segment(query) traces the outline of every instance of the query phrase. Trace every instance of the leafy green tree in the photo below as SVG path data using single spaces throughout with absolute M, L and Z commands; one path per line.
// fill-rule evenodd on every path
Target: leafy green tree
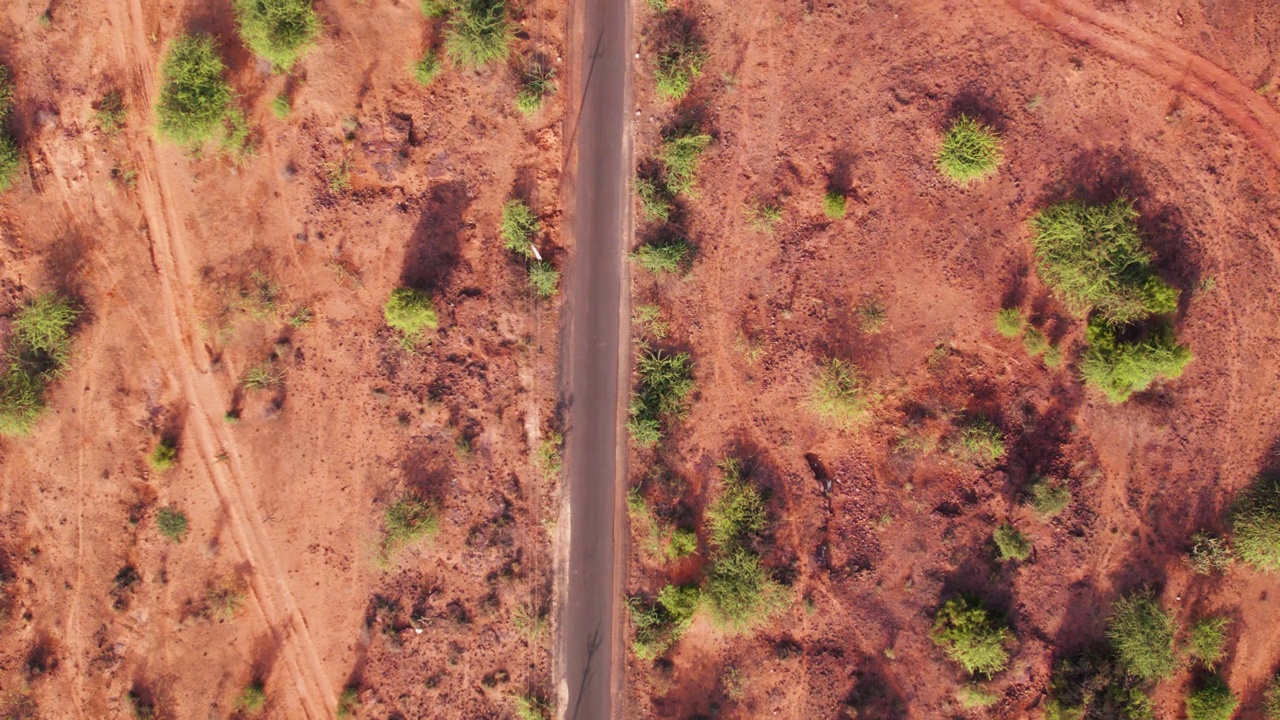
M 947 601 L 938 611 L 932 631 L 932 638 L 936 645 L 941 646 L 949 657 L 974 675 L 980 674 L 989 678 L 996 673 L 1004 670 L 1008 662 L 1008 652 L 1006 648 L 1015 638 L 1001 618 L 985 608 L 976 598 L 962 595 Z
M 1101 391 L 1111 403 L 1122 403 L 1133 394 L 1146 389 L 1158 378 L 1177 379 L 1193 358 L 1190 349 L 1177 343 L 1172 327 L 1162 324 L 1150 329 L 1139 339 L 1127 339 L 1121 335 L 1123 330 L 1108 323 L 1100 317 L 1094 317 L 1089 321 L 1086 333 L 1088 345 L 1080 365 L 1080 372 L 1086 384 Z

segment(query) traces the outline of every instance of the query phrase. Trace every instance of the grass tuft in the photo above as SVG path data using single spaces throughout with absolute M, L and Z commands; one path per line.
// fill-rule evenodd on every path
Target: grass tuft
M 1186 559 L 1189 566 L 1194 573 L 1200 575 L 1210 575 L 1216 572 L 1223 572 L 1229 567 L 1232 560 L 1232 550 L 1228 540 L 1203 531 L 1194 534 L 1191 539 L 1191 546 Z
M 693 390 L 692 363 L 688 354 L 683 352 L 672 354 L 657 350 L 644 353 L 637 359 L 636 370 L 639 380 L 638 387 L 631 400 L 628 427 L 634 441 L 642 447 L 652 446 L 661 440 L 661 424 L 663 420 L 683 417 L 688 412 L 688 400 Z
M 260 716 L 265 711 L 267 700 L 265 689 L 261 683 L 254 682 L 244 688 L 235 703 L 236 710 L 242 714 L 251 717 Z
M 1065 483 L 1053 478 L 1041 477 L 1034 480 L 1027 489 L 1025 500 L 1041 517 L 1051 517 L 1059 514 L 1070 504 L 1072 497 L 1070 490 Z
M 532 117 L 541 109 L 546 99 L 556 91 L 555 70 L 540 59 L 534 58 L 527 61 L 520 80 L 520 89 L 515 98 L 515 106 L 525 117 Z
M 639 247 L 631 256 L 634 261 L 644 269 L 652 274 L 659 275 L 666 273 L 680 273 L 687 272 L 693 252 L 692 246 L 685 240 L 677 237 L 647 242 Z
M 993 539 L 998 551 L 998 559 L 1002 561 L 1014 560 L 1023 561 L 1029 556 L 1032 549 L 1031 543 L 1015 526 L 1006 522 L 997 527 L 993 534 Z
M 782 208 L 779 203 L 768 201 L 759 201 L 754 203 L 748 203 L 744 208 L 749 224 L 757 231 L 767 235 L 773 235 L 782 218 Z
M 995 318 L 995 326 L 998 333 L 1004 337 L 1011 339 L 1019 337 L 1023 332 L 1025 321 L 1023 314 L 1018 308 L 1005 308 L 998 311 Z
M 508 17 L 505 0 L 453 0 L 449 3 L 448 16 L 444 31 L 444 52 L 456 65 L 474 68 L 479 68 L 490 63 L 505 61 L 508 56 L 514 36 L 514 28 Z
M 443 65 L 438 52 L 433 48 L 428 48 L 420 59 L 411 65 L 411 71 L 414 79 L 419 85 L 428 86 L 435 82 L 443 70 Z
M 845 217 L 847 210 L 847 198 L 842 192 L 833 189 L 827 191 L 823 198 L 823 211 L 825 216 L 828 220 L 835 221 Z
M 1239 701 L 1226 684 L 1219 676 L 1213 675 L 1191 690 L 1186 703 L 1187 720 L 1230 720 L 1234 717 Z
M 270 361 L 265 361 L 248 369 L 240 380 L 244 388 L 251 391 L 263 391 L 277 387 L 283 382 L 284 376 L 282 371 L 274 366 Z
M 1267 688 L 1264 693 L 1263 709 L 1267 720 L 1280 720 L 1280 674 L 1269 682 Z
M 188 531 L 188 521 L 184 513 L 171 506 L 159 509 L 157 516 L 157 526 L 162 536 L 175 543 L 181 543 Z
M 152 469 L 158 472 L 163 472 L 169 470 L 176 464 L 177 452 L 177 444 L 173 439 L 165 438 L 158 443 L 148 458 L 148 463 Z
M 1013 635 L 1000 617 L 988 610 L 975 598 L 962 595 L 947 601 L 939 610 L 935 618 L 931 636 L 935 644 L 942 647 L 950 659 L 958 663 L 972 675 L 982 675 L 988 678 L 1007 667 L 1009 654 L 1006 648 L 1013 640 Z
M 1231 621 L 1229 617 L 1223 616 L 1217 616 L 1200 619 L 1192 624 L 1188 641 L 1187 652 L 1191 659 L 1199 663 L 1206 669 L 1212 671 L 1225 656 L 1226 634 L 1226 629 Z
M 696 177 L 702 153 L 709 147 L 712 139 L 710 135 L 700 133 L 695 130 L 683 130 L 664 137 L 660 158 L 664 168 L 667 190 L 671 195 L 694 194 L 696 187 Z
M 552 263 L 547 261 L 535 261 L 529 265 L 529 282 L 535 293 L 539 298 L 548 299 L 555 296 L 558 291 L 560 273 Z
M 858 326 L 861 331 L 867 334 L 877 334 L 883 331 L 887 321 L 887 311 L 883 303 L 878 297 L 868 296 L 863 298 L 854 311 L 858 321 Z
M 1000 139 L 994 130 L 963 114 L 953 121 L 943 140 L 936 157 L 936 164 L 941 174 L 958 185 L 965 186 L 984 179 L 994 174 L 1003 159 Z
M 1280 572 L 1280 475 L 1269 474 L 1258 478 L 1242 496 L 1232 511 L 1233 543 L 1236 557 L 1258 570 L 1269 572 Z
M 501 232 L 505 249 L 523 258 L 528 259 L 534 257 L 532 246 L 533 239 L 539 230 L 540 224 L 538 217 L 528 205 L 519 199 L 511 199 L 502 206 Z
M 170 47 L 162 66 L 162 86 L 156 110 L 160 135 L 172 141 L 187 146 L 196 146 L 213 138 L 221 126 L 233 99 L 232 89 L 225 77 L 225 67 L 211 36 L 201 34 L 179 36 Z
M 412 496 L 405 496 L 388 506 L 384 513 L 384 535 L 382 543 L 382 557 L 388 559 L 401 548 L 433 536 L 438 530 L 439 524 L 435 509 L 427 502 Z
M 830 357 L 824 362 L 821 370 L 810 391 L 808 405 L 811 411 L 845 430 L 863 423 L 870 418 L 872 406 L 880 397 L 867 389 L 866 383 L 855 365 Z
M 241 37 L 250 50 L 269 61 L 277 72 L 288 72 L 297 61 L 315 41 L 321 32 L 320 20 L 313 7 L 312 0 L 236 0 L 233 5 Z
M 1177 665 L 1173 644 L 1176 628 L 1173 618 L 1163 608 L 1151 589 L 1141 589 L 1121 598 L 1114 603 L 1108 620 L 1106 634 L 1114 649 L 1119 665 L 1130 674 L 1145 681 L 1158 681 L 1170 676 Z
M 691 37 L 671 43 L 660 52 L 654 74 L 658 93 L 663 99 L 676 102 L 684 99 L 691 91 L 694 81 L 702 75 L 703 68 L 709 57 L 702 43 Z
M 116 134 L 124 128 L 127 118 L 127 112 L 121 90 L 117 88 L 113 88 L 105 93 L 95 104 L 95 118 L 100 131 L 109 136 Z
M 400 333 L 404 346 L 411 348 L 421 339 L 426 330 L 434 330 L 438 328 L 439 321 L 437 312 L 430 296 L 421 291 L 406 287 L 400 287 L 393 290 L 383 310 L 386 325 Z
M 666 188 L 650 178 L 638 177 L 635 182 L 635 190 L 640 202 L 641 212 L 644 218 L 650 222 L 665 222 L 669 220 L 672 209 L 672 205 L 666 193 Z
M 1005 444 L 1003 434 L 992 422 L 982 417 L 971 421 L 961 434 L 959 442 L 955 449 L 956 453 L 961 459 L 978 464 L 985 464 L 998 461 L 1005 453 Z

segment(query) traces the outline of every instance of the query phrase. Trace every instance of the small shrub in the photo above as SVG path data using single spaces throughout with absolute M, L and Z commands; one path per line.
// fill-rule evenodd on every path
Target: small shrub
M 882 332 L 887 321 L 887 311 L 882 301 L 874 296 L 868 296 L 863 298 L 855 309 L 855 315 L 857 316 L 859 329 L 866 334 L 877 334 Z
M 107 92 L 97 101 L 95 109 L 95 118 L 100 131 L 109 136 L 117 133 L 126 125 L 127 113 L 122 92 L 116 87 Z
M 665 222 L 669 220 L 672 207 L 670 202 L 666 195 L 665 187 L 661 187 L 654 180 L 642 177 L 638 177 L 635 182 L 635 190 L 639 199 L 642 215 L 648 222 Z
M 280 385 L 284 380 L 283 372 L 277 368 L 269 361 L 263 361 L 247 370 L 241 380 L 243 387 L 251 391 L 262 391 L 271 389 Z
M 1222 538 L 1206 532 L 1198 532 L 1191 537 L 1192 544 L 1186 559 L 1188 564 L 1193 572 L 1199 575 L 1209 575 L 1215 572 L 1223 572 L 1229 567 L 1232 559 L 1232 551 L 1229 543 L 1226 538 Z
M 1237 503 L 1232 513 L 1233 543 L 1236 557 L 1261 571 L 1272 572 L 1280 571 L 1280 475 L 1269 474 L 1257 479 Z
M 175 543 L 181 543 L 188 531 L 188 521 L 184 513 L 172 506 L 161 508 L 157 513 L 157 526 L 161 534 L 166 538 Z
M 961 595 L 948 601 L 941 607 L 936 616 L 931 635 L 934 642 L 943 648 L 949 658 L 958 663 L 970 674 L 990 677 L 1007 666 L 1008 652 L 1006 648 L 1014 639 L 1012 634 L 1001 618 L 985 608 L 979 601 L 968 596 Z
M 0 434 L 19 437 L 28 435 L 32 432 L 39 417 L 45 408 L 43 397 L 46 381 L 38 374 L 20 363 L 10 359 L 8 366 L 0 377 Z
M 271 107 L 272 114 L 279 120 L 285 120 L 291 115 L 292 109 L 292 104 L 288 95 L 282 92 L 272 100 Z
M 688 410 L 687 402 L 694 386 L 691 360 L 687 353 L 670 354 L 658 350 L 645 353 L 637 360 L 638 387 L 632 398 L 628 428 L 637 444 L 647 446 L 661 440 L 660 422 L 664 418 L 682 418 Z
M 1046 351 L 1044 355 L 1043 361 L 1046 367 L 1053 369 L 1059 368 L 1063 364 L 1064 358 L 1061 349 L 1055 346 L 1050 346 Z
M 428 48 L 420 59 L 411 66 L 412 75 L 415 81 L 422 86 L 429 86 L 437 79 L 443 70 L 443 66 L 439 54 L 434 48 Z
M 325 164 L 326 179 L 327 185 L 331 193 L 335 195 L 339 195 L 350 189 L 350 162 L 348 158 L 344 157 L 339 161 Z
M 454 6 L 456 0 L 422 0 L 420 7 L 421 11 L 426 18 L 441 18 L 446 17 Z
M 1042 477 L 1036 479 L 1028 488 L 1025 500 L 1041 517 L 1050 517 L 1059 514 L 1070 504 L 1072 497 L 1071 493 L 1066 484 L 1053 478 Z
M 1170 313 L 1176 309 L 1179 293 L 1156 275 L 1151 267 L 1152 255 L 1145 249 L 1136 221 L 1139 214 L 1127 200 L 1118 200 L 1107 205 L 1091 205 L 1076 201 L 1060 203 L 1041 210 L 1031 221 L 1038 272 L 1042 279 L 1059 294 L 1069 307 L 1082 316 L 1094 311 L 1113 326 L 1140 321 L 1150 316 Z
M 995 425 L 988 420 L 980 418 L 970 422 L 962 431 L 956 453 L 961 459 L 980 464 L 984 464 L 998 461 L 1005 453 L 1005 446 L 1003 434 Z
M 635 634 L 633 651 L 641 660 L 652 660 L 663 654 L 679 640 L 690 625 L 700 603 L 701 592 L 697 586 L 676 586 L 668 584 L 659 593 L 655 601 L 646 602 L 639 598 L 629 598 L 628 606 Z
M 1191 691 L 1186 704 L 1187 720 L 1230 720 L 1235 714 L 1239 701 L 1220 677 L 1213 675 Z
M 639 247 L 631 256 L 634 261 L 644 269 L 652 274 L 659 275 L 665 273 L 679 273 L 687 270 L 693 251 L 692 246 L 682 238 L 670 238 L 647 242 Z
M 527 259 L 533 258 L 532 241 L 539 230 L 540 225 L 538 217 L 529 206 L 519 199 L 513 199 L 506 202 L 502 209 L 501 234 L 504 240 L 504 248 L 509 251 Z
M 633 310 L 633 322 L 639 325 L 655 339 L 664 339 L 670 331 L 669 325 L 661 318 L 661 308 L 657 305 L 650 304 L 636 306 Z
M 21 164 L 21 156 L 19 148 L 15 140 L 6 133 L 0 130 L 0 192 L 4 192 L 11 188 Z
M 151 468 L 158 472 L 163 472 L 172 468 L 176 462 L 177 452 L 177 446 L 175 440 L 168 438 L 164 438 L 158 443 L 148 458 L 148 462 Z
M 343 689 L 339 696 L 336 711 L 336 716 L 340 720 L 353 717 L 360 705 L 359 693 L 359 689 L 355 687 L 348 687 Z
M 514 29 L 508 18 L 505 0 L 452 0 L 444 31 L 444 51 L 456 65 L 478 68 L 493 62 L 501 62 L 507 58 L 510 45 L 514 38 Z
M 254 682 L 245 687 L 237 699 L 235 706 L 237 711 L 245 715 L 252 717 L 260 716 L 265 711 L 267 700 L 265 690 L 261 683 Z
M 872 405 L 880 398 L 866 388 L 866 384 L 855 365 L 833 358 L 824 361 L 822 368 L 809 393 L 809 409 L 842 429 L 849 429 L 866 421 L 870 417 Z
M 1264 699 L 1263 708 L 1266 716 L 1266 720 L 1280 720 L 1280 675 L 1271 680 L 1264 694 Z
M 659 159 L 663 163 L 667 189 L 672 195 L 693 194 L 696 184 L 696 176 L 702 154 L 711 143 L 711 136 L 699 133 L 695 130 L 684 130 L 669 135 L 663 139 L 663 144 Z
M 238 108 L 229 108 L 223 119 L 223 133 L 219 144 L 219 148 L 223 155 L 238 165 L 242 164 L 256 152 L 256 145 L 253 140 L 251 128 L 243 111 Z
M 1113 606 L 1108 621 L 1106 634 L 1115 651 L 1119 665 L 1130 674 L 1145 681 L 1158 681 L 1171 675 L 1177 664 L 1173 644 L 1176 628 L 1173 618 L 1162 608 L 1151 589 L 1141 589 L 1119 599 Z
M 957 692 L 957 697 L 962 707 L 969 709 L 979 709 L 989 707 L 1000 700 L 1000 696 L 992 692 L 986 690 L 975 684 L 971 684 L 963 687 Z
M 996 313 L 995 323 L 997 331 L 1000 335 L 1011 339 L 1019 337 L 1022 334 L 1025 323 L 1024 317 L 1018 308 L 1005 308 Z
M 156 110 L 159 120 L 159 134 L 172 141 L 187 146 L 198 145 L 212 138 L 219 128 L 233 98 L 233 92 L 225 77 L 225 67 L 212 39 L 208 34 L 182 35 L 169 48 L 162 66 L 162 86 Z
M 1125 674 L 1109 655 L 1088 651 L 1082 654 L 1060 661 L 1055 667 L 1050 680 L 1045 707 L 1045 720 L 1155 720 L 1152 703 L 1141 688 L 1141 682 Z
M 1226 627 L 1230 622 L 1230 618 L 1222 616 L 1204 618 L 1193 623 L 1191 627 L 1187 650 L 1190 657 L 1201 664 L 1206 670 L 1213 670 L 1225 655 L 1226 635 Z
M 0 120 L 6 119 L 13 110 L 16 92 L 15 91 L 15 85 L 12 78 L 12 72 L 8 66 L 0 64 Z
M 951 126 L 944 136 L 936 158 L 937 167 L 942 175 L 959 185 L 966 186 L 994 174 L 1003 159 L 1000 139 L 994 130 L 963 114 L 952 122 Z
M 278 72 L 287 72 L 314 42 L 320 33 L 320 22 L 310 0 L 236 0 L 233 5 L 241 37 L 250 50 L 269 61 Z
M 677 528 L 672 533 L 664 549 L 664 554 L 669 561 L 677 561 L 692 556 L 697 552 L 698 540 L 696 533 L 693 529 L 685 528 Z
M 757 231 L 772 236 L 782 218 L 782 207 L 775 202 L 763 202 L 749 203 L 745 209 L 749 224 Z
M 647 0 L 648 7 L 653 11 L 657 13 L 665 12 L 669 6 L 668 0 Z
M 845 217 L 847 210 L 847 198 L 842 192 L 833 189 L 828 191 L 824 194 L 823 201 L 823 211 L 825 216 L 828 220 L 835 221 Z
M 18 348 L 17 355 L 34 364 L 40 373 L 57 373 L 69 358 L 71 346 L 71 329 L 79 315 L 79 310 L 66 298 L 56 293 L 45 293 L 33 298 L 13 316 L 10 326 L 13 340 Z
M 747 535 L 762 531 L 766 525 L 766 515 L 763 497 L 758 489 L 743 476 L 740 461 L 730 459 L 721 463 L 721 488 L 719 496 L 707 507 L 706 516 L 710 530 L 709 539 L 713 547 L 723 551 L 741 543 Z
M 1089 321 L 1086 334 L 1088 345 L 1080 365 L 1080 372 L 1086 384 L 1101 391 L 1110 403 L 1122 403 L 1133 394 L 1146 389 L 1158 378 L 1177 379 L 1192 359 L 1190 349 L 1177 343 L 1172 330 L 1168 325 L 1160 325 L 1148 330 L 1143 338 L 1132 340 L 1121 338 L 1121 330 L 1096 317 Z
M 773 579 L 756 554 L 742 547 L 737 547 L 716 557 L 709 572 L 703 591 L 713 620 L 717 626 L 731 633 L 746 633 L 786 606 L 788 598 L 785 588 Z
M 206 590 L 204 602 L 203 614 L 209 619 L 221 622 L 227 622 L 233 620 L 242 610 L 246 602 L 247 596 L 247 585 L 243 579 L 235 575 L 224 578 L 211 586 Z
M 1028 326 L 1024 331 L 1022 339 L 1026 352 L 1033 357 L 1038 356 L 1048 351 L 1049 347 L 1048 341 L 1043 332 L 1036 328 Z
M 434 330 L 438 328 L 438 316 L 432 300 L 426 293 L 407 287 L 400 287 L 393 290 L 384 308 L 384 318 L 387 325 L 401 334 L 403 344 L 410 348 L 417 343 L 427 329 Z
M 555 70 L 539 59 L 534 59 L 527 62 L 521 77 L 521 86 L 515 98 L 515 106 L 525 117 L 531 117 L 540 110 L 546 98 L 556 92 Z
M 1029 556 L 1032 546 L 1028 539 L 1014 526 L 1009 523 L 1004 523 L 994 531 L 993 539 L 998 551 L 998 558 L 1003 561 L 1012 560 L 1024 560 Z
M 555 296 L 558 291 L 560 273 L 552 263 L 545 261 L 535 261 L 529 265 L 529 279 L 530 285 L 538 297 L 548 299 Z
M 389 558 L 398 549 L 430 537 L 438 531 L 438 519 L 434 508 L 427 502 L 411 496 L 405 496 L 388 506 L 384 513 L 384 536 L 382 545 L 384 558 Z
M 660 52 L 655 72 L 655 79 L 659 96 L 670 101 L 679 101 L 685 98 L 691 90 L 694 81 L 701 76 L 703 67 L 709 58 L 701 42 L 691 38 L 687 38 L 669 45 Z
M 515 708 L 515 715 L 518 720 L 550 720 L 551 714 L 549 706 L 541 700 L 531 695 L 517 695 L 512 698 Z
M 557 478 L 561 475 L 563 467 L 562 460 L 562 450 L 564 439 L 562 434 L 557 432 L 549 432 L 539 444 L 536 456 L 536 460 L 540 473 L 546 478 L 552 479 Z

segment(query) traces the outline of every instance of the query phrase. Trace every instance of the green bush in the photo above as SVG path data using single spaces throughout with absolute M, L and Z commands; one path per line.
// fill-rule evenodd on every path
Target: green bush
M 668 584 L 659 593 L 655 601 L 647 602 L 640 598 L 629 598 L 628 607 L 635 634 L 633 651 L 641 660 L 652 660 L 663 654 L 681 638 L 690 625 L 700 603 L 701 591 L 697 586 L 676 586 Z
M 1187 650 L 1189 656 L 1208 670 L 1213 670 L 1225 655 L 1226 635 L 1226 627 L 1230 622 L 1230 618 L 1223 616 L 1215 616 L 1201 619 L 1193 623 L 1190 632 Z
M 827 219 L 833 221 L 841 219 L 846 216 L 847 208 L 847 198 L 842 192 L 833 189 L 827 191 L 823 198 L 823 211 Z
M 1063 202 L 1041 210 L 1031 221 L 1038 272 L 1043 280 L 1058 293 L 1072 310 L 1083 316 L 1093 311 L 1111 324 L 1120 325 L 1140 321 L 1150 316 L 1171 313 L 1177 308 L 1178 292 L 1156 276 L 1151 266 L 1152 256 L 1145 248 L 1136 221 L 1139 214 L 1127 200 L 1118 200 L 1106 205 L 1091 205 L 1076 201 Z
M 1232 550 L 1227 540 L 1207 532 L 1196 532 L 1191 539 L 1192 545 L 1187 555 L 1187 562 L 1193 572 L 1199 575 L 1209 575 L 1215 572 L 1224 572 L 1229 566 L 1232 559 Z
M 30 434 L 45 407 L 43 396 L 47 379 L 11 358 L 4 372 L 0 377 L 0 434 L 12 436 L 25 436 Z
M 1049 517 L 1059 514 L 1070 504 L 1072 497 L 1071 493 L 1066 484 L 1052 478 L 1042 477 L 1037 479 L 1028 487 L 1025 500 L 1041 517 Z
M 384 513 L 384 535 L 382 545 L 383 558 L 389 558 L 396 550 L 432 536 L 438 531 L 439 524 L 436 512 L 430 503 L 412 496 L 404 496 L 387 507 Z
M 554 296 L 558 291 L 558 285 L 560 277 L 560 273 L 552 263 L 545 261 L 535 261 L 529 265 L 529 282 L 535 293 L 541 298 L 548 299 Z
M 0 63 L 0 120 L 6 119 L 13 109 L 15 101 L 16 89 L 12 77 L 12 71 L 6 66 Z
M 993 539 L 998 551 L 998 558 L 1003 561 L 1010 560 L 1025 560 L 1030 554 L 1032 546 L 1029 541 L 1016 527 L 1009 523 L 1005 523 L 996 528 L 993 534 Z
M 693 252 L 692 246 L 682 238 L 667 238 L 660 240 L 647 242 L 639 247 L 631 256 L 634 261 L 644 269 L 652 274 L 659 275 L 665 273 L 681 273 L 688 270 Z
M 665 187 L 660 187 L 658 183 L 651 179 L 642 177 L 638 177 L 635 182 L 635 190 L 640 201 L 641 213 L 648 222 L 665 222 L 669 220 L 672 207 L 670 200 L 666 195 Z
M 786 606 L 788 598 L 786 590 L 772 578 L 756 554 L 742 547 L 735 547 L 727 552 L 718 553 L 710 569 L 703 592 L 712 619 L 718 627 L 732 633 L 748 632 Z
M 664 549 L 664 554 L 668 561 L 677 561 L 692 556 L 697 552 L 698 540 L 696 532 L 689 528 L 677 528 L 672 533 Z
M 345 687 L 339 695 L 336 710 L 336 717 L 340 719 L 349 718 L 353 716 L 360 705 L 359 690 L 357 687 Z
M 998 334 L 1011 339 L 1019 337 L 1022 333 L 1025 325 L 1025 320 L 1021 312 L 1018 308 L 1007 308 L 999 310 L 996 314 L 995 323 Z
M 539 230 L 540 224 L 538 217 L 528 205 L 519 199 L 511 199 L 502 206 L 501 232 L 505 249 L 522 257 L 528 259 L 533 257 L 532 240 Z
M 659 96 L 669 101 L 679 101 L 685 98 L 691 90 L 694 81 L 701 76 L 703 68 L 709 57 L 701 42 L 689 38 L 669 44 L 660 52 L 655 70 L 655 79 Z
M 166 55 L 162 68 L 162 85 L 156 110 L 159 121 L 159 131 L 162 136 L 182 145 L 198 145 L 212 138 L 218 130 L 232 102 L 233 92 L 225 77 L 225 67 L 212 38 L 206 34 L 182 35 L 173 42 Z
M 514 29 L 508 18 L 505 0 L 453 0 L 450 5 L 444 32 L 444 51 L 456 65 L 478 68 L 493 62 L 501 62 L 507 58 L 510 45 L 514 38 Z
M 540 60 L 532 59 L 526 63 L 521 79 L 521 86 L 515 98 L 515 105 L 518 110 L 527 117 L 533 116 L 540 110 L 546 98 L 556 92 L 555 70 Z
M 936 157 L 936 163 L 940 173 L 958 185 L 965 186 L 985 178 L 995 173 L 1003 158 L 1000 139 L 994 130 L 963 114 L 953 121 L 943 140 Z
M 118 88 L 113 88 L 104 94 L 95 105 L 95 118 L 101 132 L 108 136 L 116 134 L 126 125 L 127 113 L 122 93 Z
M 277 387 L 284 381 L 283 372 L 274 366 L 271 362 L 267 360 L 251 367 L 245 372 L 241 380 L 242 385 L 249 391 L 262 391 Z
M 1187 347 L 1177 344 L 1172 328 L 1162 324 L 1150 329 L 1138 340 L 1128 340 L 1121 337 L 1121 331 L 1098 316 L 1090 319 L 1086 333 L 1088 345 L 1080 364 L 1080 372 L 1086 384 L 1098 388 L 1111 403 L 1125 402 L 1133 393 L 1145 390 L 1158 378 L 1177 379 L 1192 359 L 1192 354 Z
M 440 18 L 447 17 L 449 13 L 454 7 L 456 0 L 422 0 L 420 7 L 422 14 L 429 18 Z
M 1005 446 L 1003 434 L 993 423 L 983 418 L 979 418 L 970 421 L 968 425 L 963 429 L 955 452 L 961 459 L 979 464 L 984 464 L 998 461 L 1005 453 Z
M 412 64 L 411 71 L 415 81 L 422 86 L 431 85 L 438 77 L 443 70 L 443 66 L 438 51 L 429 47 L 424 53 L 420 60 Z
M 1266 715 L 1266 720 L 1280 720 L 1280 675 L 1271 680 L 1264 694 L 1264 703 L 1263 708 Z
M 61 375 L 70 356 L 72 344 L 71 330 L 80 313 L 69 300 L 55 293 L 46 293 L 33 298 L 16 311 L 10 322 L 11 342 L 4 372 L 0 377 L 0 435 L 23 436 L 30 434 L 45 406 L 43 398 L 47 385 Z
M 656 339 L 662 339 L 666 337 L 670 330 L 668 323 L 661 318 L 661 308 L 657 304 L 635 306 L 633 313 L 633 321 L 643 328 Z
M 163 472 L 170 469 L 175 465 L 177 456 L 177 445 L 175 441 L 166 437 L 158 443 L 148 458 L 148 462 L 151 468 L 158 472 Z
M 628 427 L 637 443 L 643 446 L 651 445 L 661 439 L 660 423 L 663 418 L 682 418 L 688 411 L 688 399 L 694 387 L 691 359 L 687 353 L 670 354 L 658 350 L 644 353 L 637 360 L 638 387 L 633 396 L 630 406 L 631 423 Z M 644 431 L 638 436 L 637 429 Z
M 1061 366 L 1064 360 L 1062 352 L 1059 347 L 1050 346 L 1046 351 L 1044 355 L 1043 361 L 1046 367 L 1051 368 L 1057 368 Z
M 1110 657 L 1093 652 L 1086 653 L 1060 661 L 1055 667 L 1050 680 L 1045 706 L 1045 720 L 1155 720 L 1151 702 L 1137 682 L 1118 668 Z
M 1280 474 L 1271 473 L 1259 477 L 1241 497 L 1232 512 L 1233 544 L 1236 556 L 1256 569 L 1269 572 L 1280 572 Z
M 665 12 L 669 6 L 668 0 L 647 0 L 647 4 L 651 10 L 657 13 Z
M 766 525 L 766 516 L 763 498 L 758 489 L 743 476 L 740 462 L 732 458 L 721 463 L 721 489 L 718 498 L 707 508 L 706 515 L 710 528 L 709 540 L 717 550 L 726 550 L 740 543 L 749 534 L 762 531 Z
M 1186 704 L 1187 720 L 1232 720 L 1239 702 L 1221 677 L 1214 675 L 1192 690 Z
M 255 682 L 245 687 L 236 701 L 236 710 L 245 716 L 254 717 L 260 716 L 266 709 L 267 699 L 264 687 L 259 683 Z
M 864 422 L 870 417 L 873 404 L 879 400 L 879 396 L 869 391 L 863 378 L 854 364 L 844 362 L 836 358 L 830 358 L 823 363 L 822 368 L 810 391 L 808 404 L 811 411 L 843 429 L 849 429 Z
M 438 316 L 432 300 L 426 293 L 407 287 L 399 287 L 393 290 L 384 308 L 384 318 L 387 325 L 401 334 L 404 344 L 410 347 L 417 343 L 427 329 L 434 330 L 438 328 Z
M 946 602 L 937 613 L 931 636 L 935 643 L 943 648 L 949 658 L 963 666 L 970 674 L 990 677 L 1007 666 L 1009 656 L 1006 646 L 1013 642 L 1014 637 L 1002 619 L 987 609 L 975 598 L 961 595 Z
M 288 72 L 299 58 L 315 41 L 321 30 L 319 18 L 312 5 L 312 0 L 234 0 L 234 9 L 241 37 L 250 50 L 269 61 L 278 72 Z
M 287 94 L 281 93 L 272 99 L 271 108 L 272 113 L 278 120 L 284 120 L 288 118 L 292 111 L 292 102 Z
M 1048 351 L 1050 346 L 1046 337 L 1039 329 L 1028 326 L 1024 332 L 1022 337 L 1025 350 L 1033 357 L 1038 356 Z
M 663 140 L 663 144 L 659 159 L 663 163 L 667 190 L 673 195 L 693 194 L 696 186 L 696 177 L 702 153 L 709 147 L 712 139 L 710 135 L 700 133 L 695 130 L 687 129 L 667 135 Z
M 1107 625 L 1107 636 L 1115 652 L 1119 665 L 1130 674 L 1145 681 L 1159 681 L 1171 675 L 1177 665 L 1173 645 L 1176 629 L 1174 620 L 1162 607 L 1151 589 L 1141 589 L 1119 599 L 1113 604 Z
M 181 543 L 188 531 L 188 521 L 184 513 L 171 506 L 162 508 L 157 513 L 157 526 L 161 534 L 174 543 Z

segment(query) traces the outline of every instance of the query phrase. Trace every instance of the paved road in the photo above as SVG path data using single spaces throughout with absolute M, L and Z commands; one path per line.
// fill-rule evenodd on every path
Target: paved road
M 582 16 L 581 110 L 577 126 L 577 163 L 574 220 L 576 255 L 570 277 L 568 384 L 570 395 L 566 456 L 569 499 L 569 532 L 568 587 L 562 615 L 561 660 L 567 692 L 567 705 L 559 710 L 567 720 L 608 720 L 620 714 L 621 671 L 619 549 L 621 441 L 619 391 L 622 351 L 623 266 L 630 211 L 627 183 L 631 169 L 627 111 L 629 88 L 629 0 L 585 0 L 580 4 Z

